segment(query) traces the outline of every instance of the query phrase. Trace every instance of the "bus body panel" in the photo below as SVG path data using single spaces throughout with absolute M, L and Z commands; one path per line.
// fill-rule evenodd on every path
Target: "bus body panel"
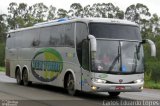
M 75 89 L 89 92 L 102 91 L 106 92 L 108 91 L 112 91 L 110 92 L 116 91 L 116 88 L 116 87 L 123 86 L 127 88 L 118 90 L 117 91 L 124 92 L 131 92 L 129 91 L 137 92 L 141 91 L 141 87 L 142 87 L 144 82 L 137 83 L 133 82 L 140 79 L 144 79 L 144 73 L 140 74 L 130 74 L 126 75 L 110 74 L 105 73 L 91 72 L 91 70 L 86 70 L 83 68 L 81 63 L 79 59 L 78 53 L 80 53 L 75 49 L 79 49 L 77 45 L 77 35 L 76 30 L 77 32 L 76 22 L 81 22 L 87 24 L 90 22 L 94 21 L 94 19 L 90 19 L 82 20 L 82 22 L 79 18 L 78 21 L 76 20 L 71 21 L 67 22 L 61 22 L 49 25 L 34 26 L 29 28 L 26 28 L 14 31 L 11 31 L 10 34 L 14 34 L 12 36 L 7 39 L 6 54 L 6 69 L 10 69 L 7 72 L 9 76 L 15 78 L 15 72 L 17 67 L 21 68 L 20 69 L 21 75 L 22 77 L 22 72 L 24 68 L 27 68 L 28 73 L 30 82 L 31 81 L 46 84 L 62 87 L 64 87 L 64 78 L 67 72 L 71 72 L 73 74 L 75 83 Z M 72 36 L 74 40 L 74 46 L 40 46 L 43 41 L 43 39 L 47 38 L 47 31 L 49 31 L 51 35 L 52 27 L 52 26 L 63 25 L 70 23 L 74 23 L 74 36 Z M 110 20 L 112 21 L 106 20 L 108 21 L 101 19 L 103 20 L 96 20 L 96 22 L 105 23 L 111 23 L 115 24 L 116 21 Z M 127 21 L 121 21 L 117 24 L 132 25 L 137 27 L 137 25 L 131 22 L 127 23 Z M 58 40 L 55 40 L 51 38 L 50 37 L 48 43 L 54 43 L 56 44 Z M 94 81 L 96 79 L 104 80 L 107 82 L 105 83 L 98 83 Z M 27 42 L 29 43 L 28 47 L 17 47 L 20 45 Z M 63 37 L 59 39 L 64 39 L 71 44 L 70 39 Z M 45 31 L 46 30 L 42 28 L 48 28 L 44 34 L 41 34 Z M 83 36 L 87 38 L 81 38 L 81 41 L 88 38 L 85 36 Z M 96 87 L 98 89 L 94 90 L 93 91 L 92 87 Z M 59 31 L 68 30 L 69 29 L 65 28 Z M 26 41 L 25 41 L 28 37 L 30 39 Z M 23 36 L 23 37 L 18 38 L 18 36 Z M 9 47 L 8 45 L 12 46 L 14 47 Z M 43 29 L 44 31 L 40 31 Z M 18 35 L 18 33 L 22 34 Z M 14 43 L 18 42 L 18 44 Z

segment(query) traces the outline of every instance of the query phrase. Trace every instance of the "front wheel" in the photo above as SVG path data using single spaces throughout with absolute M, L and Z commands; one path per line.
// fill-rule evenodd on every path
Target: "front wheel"
M 25 86 L 28 86 L 32 84 L 32 82 L 28 80 L 28 73 L 26 69 L 23 71 L 22 77 L 23 81 L 23 82 Z
M 121 92 L 108 92 L 111 97 L 117 97 L 120 93 Z
M 75 85 L 74 78 L 72 74 L 69 74 L 67 80 L 67 87 L 66 85 L 68 93 L 73 96 L 73 94 L 74 96 L 76 92 L 75 89 Z

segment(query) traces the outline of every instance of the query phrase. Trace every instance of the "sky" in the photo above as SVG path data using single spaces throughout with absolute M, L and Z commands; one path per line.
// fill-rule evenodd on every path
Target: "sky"
M 13 2 L 20 3 L 26 3 L 30 6 L 36 3 L 38 3 L 42 2 L 49 7 L 51 5 L 52 5 L 57 8 L 62 8 L 68 10 L 69 10 L 71 4 L 74 3 L 80 3 L 83 7 L 89 4 L 90 5 L 94 4 L 95 3 L 112 3 L 116 6 L 118 6 L 121 10 L 125 11 L 127 7 L 133 4 L 141 3 L 145 5 L 150 9 L 148 10 L 152 13 L 150 14 L 157 13 L 160 17 L 160 0 L 0 0 L 0 14 L 3 13 L 7 14 L 7 9 L 9 5 L 9 3 Z

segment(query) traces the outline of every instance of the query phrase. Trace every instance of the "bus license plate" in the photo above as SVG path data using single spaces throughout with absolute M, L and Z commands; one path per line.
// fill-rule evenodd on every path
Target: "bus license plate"
M 117 86 L 116 85 L 115 90 L 124 90 L 126 88 L 123 86 Z

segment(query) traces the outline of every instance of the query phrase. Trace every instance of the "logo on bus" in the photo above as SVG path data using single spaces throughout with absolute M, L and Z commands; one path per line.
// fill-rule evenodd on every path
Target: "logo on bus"
M 31 62 L 31 69 L 32 73 L 34 76 L 35 77 L 39 80 L 45 82 L 49 82 L 55 80 L 61 72 L 63 68 L 63 61 L 61 55 L 55 50 L 51 48 L 45 48 L 43 49 L 42 49 L 37 52 L 36 53 Z

